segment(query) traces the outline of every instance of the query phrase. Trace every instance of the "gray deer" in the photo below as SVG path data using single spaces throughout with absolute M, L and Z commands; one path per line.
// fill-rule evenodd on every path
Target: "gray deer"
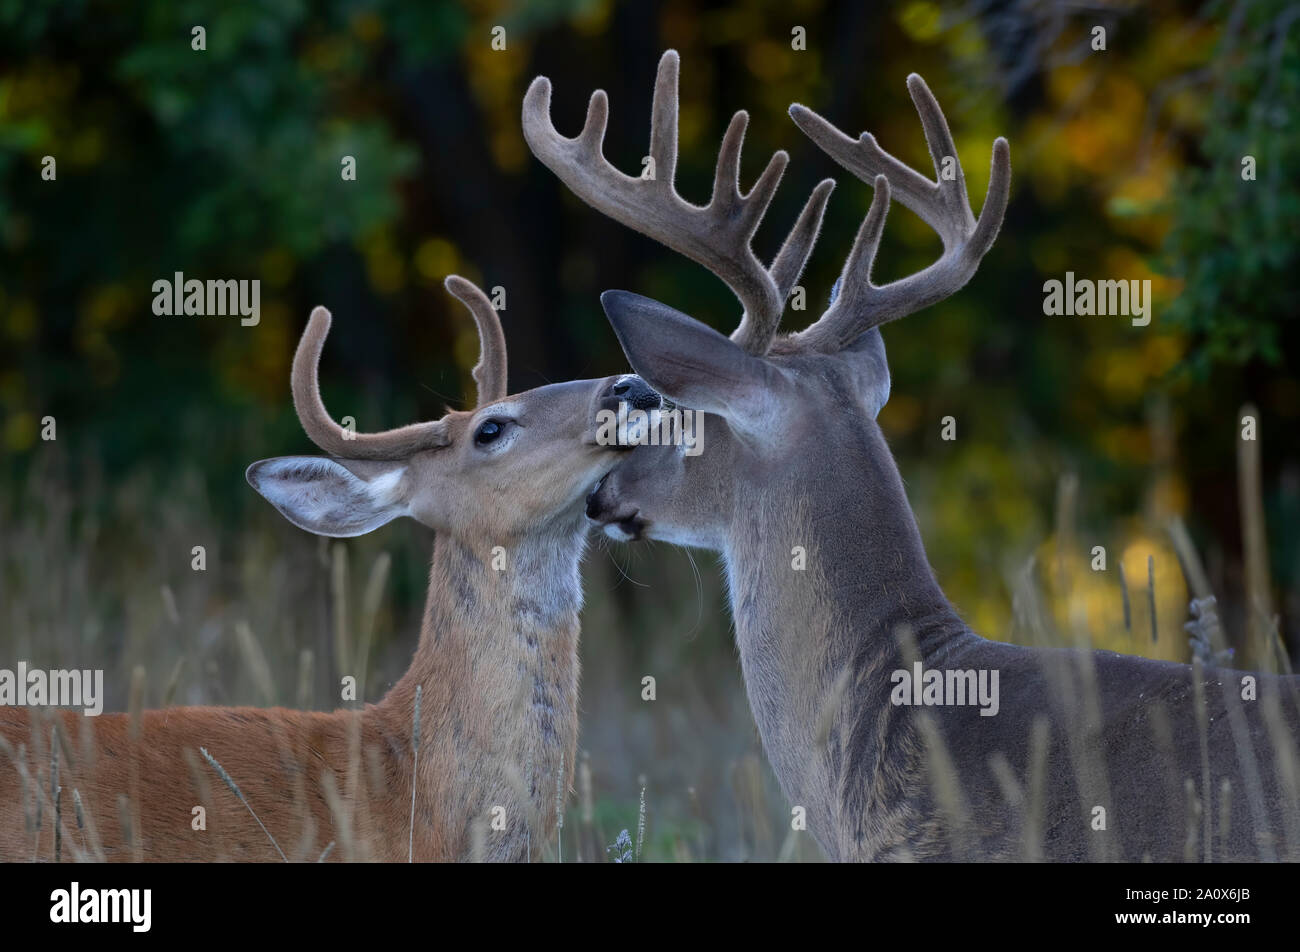
M 792 808 L 833 860 L 1231 860 L 1300 858 L 1297 679 L 1155 661 L 1103 651 L 1031 648 L 983 639 L 963 622 L 935 581 L 896 465 L 875 418 L 889 396 L 889 373 L 879 326 L 945 299 L 969 282 L 1000 229 L 1010 190 L 1009 147 L 1001 137 L 993 145 L 989 191 L 980 217 L 973 216 L 947 120 L 921 77 L 907 78 L 938 175 L 933 182 L 882 150 L 868 132 L 855 141 L 802 105 L 789 109 L 797 126 L 834 160 L 874 188 L 874 199 L 852 246 L 830 305 L 813 325 L 791 336 L 777 333 L 784 305 L 810 253 L 834 182 L 819 183 L 770 268 L 760 264 L 750 244 L 788 158 L 778 151 L 747 196 L 738 191 L 739 158 L 747 116 L 738 112 L 723 138 L 710 204 L 690 205 L 675 192 L 678 58 L 671 50 L 660 61 L 654 96 L 649 153 L 656 175 L 633 179 L 612 168 L 601 151 L 609 107 L 603 90 L 593 94 L 581 135 L 563 138 L 549 120 L 550 81 L 537 77 L 524 98 L 524 131 L 531 149 L 571 190 L 597 210 L 704 265 L 732 289 L 745 313 L 730 338 L 661 303 L 624 291 L 607 291 L 601 300 L 633 369 L 669 401 L 705 413 L 707 443 L 697 456 L 677 446 L 643 446 L 626 455 L 589 496 L 587 513 L 617 539 L 648 537 L 722 552 L 746 689 L 764 748 Z M 942 237 L 943 255 L 923 271 L 882 286 L 870 278 L 892 193 Z M 803 572 L 791 556 L 806 554 Z

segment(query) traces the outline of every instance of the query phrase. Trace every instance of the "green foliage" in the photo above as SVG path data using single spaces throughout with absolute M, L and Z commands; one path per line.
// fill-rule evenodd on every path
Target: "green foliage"
M 1191 365 L 1203 378 L 1214 363 L 1244 365 L 1258 359 L 1274 366 L 1283 360 L 1282 332 L 1297 312 L 1294 284 L 1300 253 L 1300 130 L 1294 109 L 1300 95 L 1300 8 L 1285 0 L 1244 5 L 1244 22 L 1238 34 L 1226 30 L 1213 63 L 1207 69 L 1214 85 L 1200 149 L 1205 164 L 1185 169 L 1169 201 L 1174 221 L 1165 246 L 1167 272 L 1185 281 L 1182 293 L 1169 307 L 1167 319 L 1195 334 Z M 1255 180 L 1243 178 L 1243 161 L 1247 156 L 1255 159 Z M 1222 4 L 1224 15 L 1237 5 Z
M 609 286 L 651 294 L 729 332 L 738 316 L 734 298 L 704 269 L 591 212 L 530 155 L 519 132 L 519 100 L 534 74 L 552 77 L 556 127 L 574 135 L 596 85 L 611 93 L 606 155 L 631 174 L 646 150 L 653 64 L 666 46 L 682 51 L 681 193 L 707 200 L 719 138 L 733 109 L 750 110 L 741 181 L 748 187 L 778 147 L 792 158 L 754 246 L 769 261 L 817 180 L 838 179 L 804 283 L 808 309 L 785 314 L 786 331 L 815 321 L 871 200 L 871 192 L 805 141 L 785 113 L 794 100 L 817 109 L 852 135 L 869 128 L 885 148 L 929 175 L 925 143 L 903 79 L 923 74 L 947 111 L 977 212 L 987 185 L 989 142 L 1005 134 L 1012 145 L 1012 203 L 998 243 L 959 296 L 884 329 L 894 386 L 879 421 L 896 455 L 940 582 L 979 631 L 1011 630 L 1011 577 L 1037 552 L 1047 565 L 1061 475 L 1079 477 L 1075 555 L 1096 538 L 1142 567 L 1170 511 L 1183 513 L 1210 565 L 1226 630 L 1236 624 L 1235 412 L 1247 398 L 1260 407 L 1270 539 L 1285 607 L 1300 593 L 1300 509 L 1294 446 L 1280 437 L 1300 422 L 1300 390 L 1289 367 L 1300 342 L 1293 288 L 1300 245 L 1300 24 L 1285 0 L 1217 3 L 1197 13 L 1169 0 L 1119 7 L 1105 54 L 1088 49 L 1092 10 L 1049 4 L 843 4 L 750 0 L 707 11 L 643 0 L 558 0 L 498 5 L 432 0 L 272 0 L 251 4 L 156 0 L 0 0 L 0 603 L 10 658 L 51 653 L 108 668 L 120 690 L 137 662 L 158 678 L 186 655 L 196 676 L 181 689 L 186 703 L 256 702 L 258 694 L 240 679 L 229 635 L 241 617 L 262 637 L 287 702 L 300 652 L 327 630 L 327 579 L 317 542 L 287 524 L 245 486 L 243 468 L 260 456 L 311 451 L 289 401 L 288 360 L 312 305 L 336 313 L 322 373 L 326 405 L 368 430 L 403 424 L 456 404 L 474 358 L 472 326 L 439 287 L 449 270 L 507 288 L 511 389 L 627 369 L 597 298 Z M 585 570 L 583 743 L 598 771 L 593 858 L 637 819 L 638 774 L 648 773 L 654 814 L 643 856 L 669 859 L 684 840 L 692 857 L 776 856 L 781 842 L 745 845 L 759 824 L 737 809 L 727 772 L 757 750 L 718 573 L 665 546 L 595 548 Z M 370 697 L 406 662 L 424 596 L 429 534 L 406 521 L 349 544 L 359 565 L 392 552 L 391 618 L 378 638 Z M 1172 287 L 1145 330 L 1112 318 L 1044 318 L 1040 290 L 1046 277 L 1141 278 L 1160 249 Z M 150 283 L 179 270 L 195 278 L 262 278 L 261 325 L 153 316 Z M 939 239 L 896 202 L 885 230 L 876 277 L 890 281 L 934 261 Z M 1120 595 L 1110 578 L 1073 591 L 1090 619 L 1114 612 Z M 627 687 L 648 670 L 677 698 L 648 705 Z M 175 590 L 185 637 L 163 620 L 160 585 Z M 331 696 L 326 645 L 319 644 L 315 704 Z M 1168 378 L 1190 341 L 1192 366 L 1214 382 Z M 760 826 L 786 830 L 790 815 L 773 793 Z M 196 576 L 185 554 L 198 541 L 210 547 L 211 572 Z M 1154 173 L 1139 161 L 1147 122 L 1156 127 Z M 38 420 L 58 418 L 58 444 L 39 441 Z M 807 28 L 808 50 L 790 49 L 791 19 Z M 40 180 L 43 155 L 58 157 L 58 183 Z M 958 416 L 958 441 L 939 439 L 939 420 Z M 1163 430 L 1148 420 L 1161 399 L 1174 408 Z M 489 49 L 492 26 L 508 29 L 508 51 Z M 357 181 L 341 180 L 341 156 L 356 157 Z M 1242 156 L 1257 158 L 1257 181 L 1241 180 Z M 193 26 L 206 26 L 206 51 L 191 49 Z

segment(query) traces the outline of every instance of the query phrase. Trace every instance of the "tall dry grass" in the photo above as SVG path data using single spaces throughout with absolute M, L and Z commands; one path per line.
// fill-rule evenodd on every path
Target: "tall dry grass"
M 105 669 L 106 711 L 174 705 L 278 704 L 309 709 L 336 709 L 378 699 L 404 670 L 415 647 L 432 535 L 407 521 L 355 540 L 332 542 L 301 533 L 252 496 L 237 518 L 217 510 L 206 489 L 212 475 L 191 464 L 161 475 L 145 471 L 110 484 L 97 475 L 92 460 L 68 461 L 52 451 L 36 462 L 21 485 L 0 486 L 0 665 Z M 716 557 L 653 543 L 619 547 L 596 537 L 585 564 L 580 750 L 574 791 L 556 789 L 559 829 L 550 842 L 530 844 L 532 861 L 605 862 L 622 852 L 611 848 L 626 830 L 634 861 L 818 860 L 821 853 L 810 835 L 791 830 L 790 814 L 761 749 L 740 676 Z M 1008 566 L 1000 592 L 1014 621 L 1005 639 L 1032 645 L 1098 645 L 1098 626 L 1108 629 L 1106 647 L 1209 664 L 1224 660 L 1229 643 L 1245 648 L 1253 664 L 1289 670 L 1287 652 L 1272 617 L 1257 445 L 1239 457 L 1250 622 L 1246 631 L 1229 631 L 1217 606 L 1232 594 L 1214 582 L 1183 520 L 1173 515 L 1142 530 L 1159 541 L 1159 551 L 1113 557 L 1106 573 L 1095 573 L 1068 553 L 1086 549 L 1078 502 L 1091 488 L 1067 476 L 1059 485 L 1050 540 L 1030 539 Z M 337 777 L 329 798 L 340 835 L 331 843 L 276 844 L 292 859 L 365 858 L 365 755 L 357 739 L 344 787 Z M 33 834 L 63 837 L 55 849 L 89 861 L 102 856 L 76 790 L 73 827 L 53 763 L 23 808 Z M 1042 751 L 1036 745 L 1024 782 L 994 765 L 1008 807 L 1023 817 L 1025 860 L 1040 856 L 1043 825 Z M 1190 854 L 1205 859 L 1224 830 L 1210 826 L 1206 805 L 1187 798 Z M 197 758 L 185 765 L 199 790 L 224 777 Z M 1288 783 L 1300 778 L 1300 758 L 1287 747 L 1275 768 Z M 942 791 L 943 807 L 960 820 L 964 795 L 956 786 Z M 119 803 L 123 829 L 139 829 L 132 792 Z M 358 702 L 341 701 L 339 681 L 344 673 L 358 677 Z M 1270 720 L 1281 750 L 1289 741 L 1275 711 Z M 642 700 L 642 678 L 655 677 L 656 700 Z M 1260 785 L 1257 766 L 1240 778 L 1248 792 Z M 1096 783 L 1096 771 L 1081 764 L 1079 783 Z M 195 569 L 195 546 L 205 549 L 206 568 Z M 942 752 L 934 754 L 935 775 L 945 776 Z

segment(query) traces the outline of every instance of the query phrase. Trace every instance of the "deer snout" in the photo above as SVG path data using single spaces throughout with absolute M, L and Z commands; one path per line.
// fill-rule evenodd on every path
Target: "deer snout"
M 647 525 L 637 509 L 620 503 L 615 497 L 609 483 L 609 474 L 605 474 L 589 494 L 586 501 L 586 514 L 589 519 L 601 526 L 606 535 L 618 541 L 632 541 L 640 538 Z
M 658 393 L 636 374 L 626 374 L 606 379 L 597 390 L 593 406 L 593 421 L 582 442 L 620 452 L 625 452 L 648 441 L 649 428 L 659 425 L 660 409 L 664 402 Z
M 663 403 L 659 394 L 637 375 L 629 374 L 617 379 L 612 386 L 607 399 L 613 403 L 608 408 L 617 410 L 619 402 L 627 403 L 633 409 L 644 410 L 659 409 Z
M 658 424 L 659 412 L 664 400 L 641 378 L 633 373 L 612 378 L 599 393 L 595 406 L 595 426 L 587 441 L 619 451 L 626 451 L 647 441 L 647 429 Z

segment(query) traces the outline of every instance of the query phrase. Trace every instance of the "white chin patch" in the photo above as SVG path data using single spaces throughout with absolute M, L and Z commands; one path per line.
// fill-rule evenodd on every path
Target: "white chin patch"
M 624 529 L 621 525 L 615 523 L 611 523 L 604 526 L 604 531 L 608 538 L 621 542 L 628 542 L 633 540 L 635 536 Z

